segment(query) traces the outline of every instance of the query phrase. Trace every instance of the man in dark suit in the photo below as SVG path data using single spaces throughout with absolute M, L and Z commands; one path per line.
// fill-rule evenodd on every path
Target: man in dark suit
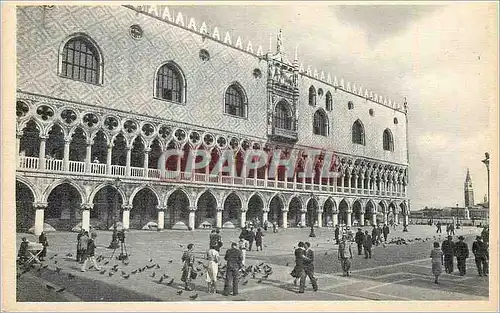
M 365 259 L 370 258 L 371 258 L 372 250 L 372 243 L 373 245 L 372 239 L 368 232 L 369 231 L 365 231 L 365 236 L 363 244 L 364 249 Z
M 448 273 L 452 273 L 453 271 L 453 261 L 455 249 L 455 245 L 453 241 L 452 240 L 452 235 L 448 236 L 446 241 L 443 242 L 441 248 L 443 252 L 444 258 L 445 272 Z
M 469 250 L 467 245 L 464 241 L 465 238 L 462 236 L 458 236 L 459 242 L 455 243 L 455 255 L 457 259 L 457 266 L 460 273 L 460 276 L 464 276 L 466 273 L 466 260 L 469 256 Z
M 482 241 L 482 237 L 481 236 L 477 236 L 475 241 L 472 246 L 472 251 L 475 257 L 475 261 L 477 268 L 479 277 L 480 276 L 487 276 L 488 274 L 488 260 L 489 258 L 488 247 L 486 243 Z
M 383 230 L 382 228 L 384 238 L 384 242 L 387 242 L 388 234 L 390 233 L 390 229 L 388 225 L 386 224 L 384 224 Z
M 241 251 L 237 247 L 237 243 L 231 243 L 231 248 L 226 251 L 225 258 L 227 262 L 226 267 L 226 274 L 223 295 L 228 297 L 229 293 L 230 284 L 232 283 L 233 296 L 238 295 L 239 272 L 242 267 L 242 255 Z
M 377 239 L 378 235 L 378 230 L 376 225 L 373 225 L 373 228 L 371 233 L 371 237 L 373 245 L 378 245 Z
M 357 245 L 358 253 L 358 255 L 361 255 L 362 253 L 364 237 L 365 236 L 361 228 L 358 228 L 358 230 L 355 236 L 355 241 Z
M 317 281 L 315 277 L 314 276 L 314 251 L 310 248 L 311 244 L 307 241 L 305 244 L 306 251 L 305 256 L 306 256 L 305 265 L 305 273 L 307 277 L 309 277 L 313 287 L 313 290 L 316 291 L 318 290 Z

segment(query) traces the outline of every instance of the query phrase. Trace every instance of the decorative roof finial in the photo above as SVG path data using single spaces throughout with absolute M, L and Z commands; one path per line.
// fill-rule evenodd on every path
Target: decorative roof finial
M 282 40 L 282 31 L 280 28 L 279 34 L 277 36 L 277 53 L 280 53 L 281 52 Z

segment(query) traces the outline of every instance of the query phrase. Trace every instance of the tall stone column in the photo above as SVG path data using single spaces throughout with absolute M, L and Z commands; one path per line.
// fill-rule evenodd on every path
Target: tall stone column
M 359 177 L 356 173 L 354 176 L 355 185 L 354 183 L 354 193 L 358 193 L 358 181 Z
M 269 209 L 268 207 L 264 207 L 263 209 L 263 213 L 262 220 L 263 225 L 265 225 L 266 222 L 267 224 L 268 219 Z
M 39 157 L 39 168 L 42 170 L 46 169 L 45 168 L 45 159 L 46 141 L 47 136 L 40 136 L 40 140 Z
M 81 207 L 81 213 L 82 223 L 81 228 L 87 231 L 91 230 L 90 229 L 90 211 L 93 207 L 93 204 L 82 204 Z
M 347 176 L 348 180 L 348 185 L 349 193 L 351 192 L 352 184 L 352 178 L 350 173 L 349 172 Z
M 127 146 L 126 149 L 126 165 L 125 174 L 126 176 L 130 176 L 131 174 L 131 154 L 132 146 Z
M 86 148 L 85 167 L 85 171 L 86 173 L 90 173 L 91 171 L 91 161 L 92 163 L 91 156 L 91 150 L 93 142 L 93 140 L 87 140 L 86 144 Z
M 300 220 L 302 222 L 300 223 L 301 227 L 306 227 L 306 211 L 304 210 L 299 211 L 301 212 Z
M 143 164 L 144 170 L 144 177 L 148 177 L 149 161 L 149 153 L 151 149 L 150 148 L 146 148 L 144 151 L 144 160 Z
M 44 221 L 44 211 L 47 207 L 47 203 L 35 203 L 32 205 L 36 208 L 35 215 L 34 235 L 38 236 L 42 233 L 43 229 Z
M 354 212 L 350 211 L 347 211 L 347 218 L 346 225 L 348 226 L 352 226 L 352 213 Z
M 377 217 L 376 213 L 373 213 L 372 216 L 372 225 L 377 225 Z M 384 223 L 386 223 L 387 216 L 388 215 L 384 214 Z
M 318 226 L 316 227 L 321 228 L 323 227 L 323 211 L 318 210 L 317 215 Z
M 132 205 L 122 205 L 123 211 L 122 222 L 124 231 L 129 229 L 130 219 L 130 210 L 132 207 Z
M 65 171 L 69 171 L 69 161 L 70 147 L 71 137 L 64 139 L 64 146 L 63 165 L 63 170 Z
M 396 225 L 397 224 L 399 224 L 399 213 L 395 213 L 394 216 Z
M 332 222 L 334 226 L 337 225 L 338 225 L 338 211 L 337 213 L 333 213 L 332 218 Z
M 344 181 L 345 181 L 344 174 L 340 174 L 342 175 L 339 175 L 341 185 L 340 185 L 342 189 L 342 192 L 345 192 L 343 191 L 344 185 L 345 184 Z
M 216 228 L 222 228 L 223 212 L 223 207 L 217 207 L 216 210 Z
M 107 146 L 107 154 L 106 165 L 107 163 L 106 169 L 106 173 L 107 175 L 111 175 L 112 157 L 112 153 L 113 145 L 111 144 Z
M 364 226 L 365 222 L 365 214 L 362 212 L 360 215 L 360 226 Z
M 246 212 L 247 214 L 246 208 L 242 207 L 240 214 L 240 226 L 241 228 L 245 227 L 246 223 Z
M 289 211 L 285 210 L 283 211 L 282 212 L 282 227 L 286 229 L 287 227 L 288 229 L 288 219 L 287 214 L 288 216 L 288 212 Z
M 17 157 L 20 153 L 20 139 L 21 139 L 23 135 L 23 131 L 21 130 L 16 132 L 16 152 L 15 156 Z
M 196 207 L 194 206 L 192 207 L 190 207 L 189 214 L 188 224 L 189 230 L 194 230 L 195 228 L 195 221 Z
M 164 229 L 165 215 L 165 207 L 161 206 L 157 206 L 158 212 L 158 223 L 157 221 L 158 226 L 158 230 L 162 230 Z
M 406 214 L 404 216 L 404 225 L 409 225 L 409 216 L 410 215 Z
M 388 224 L 388 214 L 387 212 L 383 212 L 383 220 L 384 224 Z

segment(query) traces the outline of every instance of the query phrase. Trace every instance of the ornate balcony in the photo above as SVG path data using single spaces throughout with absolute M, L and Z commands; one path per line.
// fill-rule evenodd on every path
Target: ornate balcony
M 204 173 L 192 173 L 176 171 L 164 171 L 154 168 L 130 167 L 128 171 L 126 166 L 116 165 L 107 166 L 107 164 L 93 163 L 88 164 L 80 161 L 69 161 L 65 169 L 65 165 L 63 160 L 51 159 L 43 159 L 45 163 L 43 169 L 40 165 L 40 158 L 36 157 L 32 157 L 18 156 L 17 170 L 22 172 L 59 174 L 63 175 L 74 174 L 83 176 L 88 175 L 95 177 L 111 178 L 116 177 L 130 178 L 131 179 L 172 183 L 177 183 L 198 185 L 227 186 L 238 186 L 242 188 L 261 189 L 269 189 L 279 191 L 316 191 L 322 193 L 363 196 L 374 195 L 396 198 L 406 198 L 406 192 L 394 192 L 360 188 L 353 188 L 338 186 L 323 182 L 319 183 L 290 180 L 285 181 L 274 179 L 247 178 L 219 175 L 215 175 Z

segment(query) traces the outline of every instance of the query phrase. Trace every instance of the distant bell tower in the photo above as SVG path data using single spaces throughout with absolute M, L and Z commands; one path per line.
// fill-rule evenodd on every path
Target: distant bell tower
M 473 191 L 472 182 L 469 171 L 469 169 L 467 169 L 466 180 L 465 178 L 464 186 L 465 206 L 466 207 L 470 207 L 474 205 L 474 195 Z

